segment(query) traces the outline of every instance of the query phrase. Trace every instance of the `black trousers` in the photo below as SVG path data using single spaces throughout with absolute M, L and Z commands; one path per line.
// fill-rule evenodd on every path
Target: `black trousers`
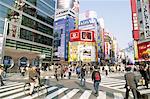
M 129 97 L 129 91 L 131 90 L 134 97 L 134 99 L 140 99 L 140 93 L 136 90 L 138 89 L 130 89 L 126 88 L 126 92 L 125 96 L 126 94 L 125 99 L 128 99 Z
M 1 86 L 4 85 L 3 80 L 1 74 L 0 77 Z

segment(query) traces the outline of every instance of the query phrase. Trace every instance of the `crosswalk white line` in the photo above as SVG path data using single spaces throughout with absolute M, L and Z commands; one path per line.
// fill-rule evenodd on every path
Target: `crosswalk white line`
M 24 88 L 19 88 L 21 89 L 17 89 L 3 93 L 0 94 L 0 97 L 2 97 L 12 94 L 23 91 Z
M 39 91 L 39 93 L 36 93 L 31 96 L 28 96 L 21 99 L 33 99 L 44 94 L 46 94 L 46 90 L 45 92 Z M 50 86 L 49 91 L 56 89 L 58 87 L 51 87 Z M 40 88 L 43 90 L 44 90 L 45 87 Z M 28 91 L 28 93 L 29 93 L 29 92 Z
M 58 90 L 53 93 L 48 95 L 46 98 L 47 99 L 51 99 L 55 97 L 68 89 L 69 88 L 62 88 Z
M 19 85 L 25 84 L 23 83 L 19 83 L 17 82 L 11 83 L 12 82 L 8 83 L 5 85 L 0 87 L 0 89 L 2 89 L 14 86 Z
M 113 93 L 114 95 L 114 99 L 124 99 L 123 95 L 120 93 Z
M 62 99 L 70 99 L 80 90 L 78 89 L 74 89 L 61 98 Z
M 110 86 L 112 87 L 115 86 L 113 87 L 120 85 L 125 85 L 125 83 L 119 83 L 111 84 L 111 83 L 108 85 L 106 86 Z
M 11 98 L 15 99 L 19 97 L 24 96 L 26 94 L 23 92 L 19 92 L 21 93 L 18 93 L 11 95 L 7 97 L 2 98 L 5 99 L 13 99 Z M 50 87 L 49 90 L 50 91 L 57 88 L 58 87 Z M 27 99 L 31 99 L 31 96 L 26 96 L 28 97 L 24 97 Z M 29 93 L 28 91 L 27 95 Z M 33 97 L 35 97 L 34 94 Z
M 98 95 L 97 99 L 106 99 L 106 92 L 99 91 L 99 97 Z
M 20 88 L 24 86 L 25 85 L 17 85 L 19 86 L 15 86 L 4 89 L 1 89 L 0 92 L 3 92 L 9 90 Z
M 79 99 L 88 99 L 90 96 L 92 92 L 91 90 L 85 90 L 83 94 L 81 95 Z

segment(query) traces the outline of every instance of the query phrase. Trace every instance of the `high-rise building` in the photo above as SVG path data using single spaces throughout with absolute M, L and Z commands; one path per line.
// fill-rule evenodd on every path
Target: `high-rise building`
M 55 19 L 54 28 L 55 26 L 54 35 L 54 60 L 61 60 L 59 59 L 67 61 L 68 59 L 68 47 L 70 39 L 70 30 L 72 30 L 76 28 L 77 28 L 78 24 L 78 20 L 79 6 L 79 1 L 77 0 L 57 0 L 57 7 L 55 15 Z
M 55 8 L 55 1 L 53 0 L 1 0 L 0 3 L 0 31 L 1 37 L 4 41 L 5 45 L 2 47 L 1 45 L 0 47 L 3 48 L 4 55 L 4 64 L 8 66 L 29 66 L 29 64 L 34 65 L 39 65 L 39 62 L 40 58 L 43 58 L 43 63 L 47 63 L 51 61 L 52 60 L 53 44 L 53 38 L 54 40 L 53 33 L 53 27 Z M 6 38 L 5 36 L 6 33 Z
M 100 56 L 99 53 L 101 53 L 101 43 L 100 32 L 100 28 L 99 30 L 100 26 L 98 22 L 97 13 L 94 11 L 88 11 L 90 10 L 87 11 L 80 14 L 79 15 L 79 29 L 84 30 L 90 30 L 94 31 L 94 35 L 96 43 L 96 47 L 95 45 L 96 49 L 95 57 L 96 55 L 96 61 L 100 60 Z
M 140 61 L 150 61 L 150 45 L 149 47 L 150 43 L 150 1 L 148 0 L 131 0 L 131 6 L 132 16 L 133 32 L 134 44 L 135 60 Z

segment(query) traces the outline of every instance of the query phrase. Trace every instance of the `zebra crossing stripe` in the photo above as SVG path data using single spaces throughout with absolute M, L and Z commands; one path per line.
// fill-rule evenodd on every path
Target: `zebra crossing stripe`
M 0 90 L 6 88 L 18 85 L 22 85 L 23 83 L 14 82 L 12 83 L 11 82 L 7 83 L 5 86 L 1 86 L 0 89 Z
M 2 97 L 12 94 L 19 92 L 24 90 L 24 88 L 18 88 L 20 89 L 11 90 L 13 91 L 8 91 L 4 93 L 2 93 L 1 92 L 0 97 Z
M 86 89 L 82 95 L 81 95 L 79 99 L 88 99 L 90 96 L 92 92 L 93 91 L 87 90 Z
M 31 96 L 28 96 L 21 99 L 32 99 L 37 97 L 41 95 L 46 93 L 46 91 L 44 92 L 41 91 L 46 87 L 43 86 L 41 89 L 43 89 L 41 90 L 38 92 L 37 92 Z M 29 92 L 28 91 L 28 93 L 29 93 Z
M 111 83 L 107 86 L 113 86 L 111 87 L 121 85 L 125 85 L 125 83 L 119 83 L 111 84 Z
M 14 99 L 21 96 L 25 95 L 25 93 L 23 92 L 15 94 L 14 94 L 7 97 L 2 98 L 4 99 Z
M 99 97 L 98 95 L 97 99 L 103 99 L 101 98 L 106 99 L 106 92 L 99 91 Z
M 118 89 L 122 89 L 120 88 L 124 89 L 125 85 L 117 85 L 119 86 L 115 86 L 114 88 Z
M 74 89 L 61 98 L 62 99 L 70 99 L 80 90 L 78 89 Z
M 120 93 L 113 93 L 114 95 L 114 99 L 124 99 L 123 95 Z
M 58 90 L 53 93 L 49 94 L 45 99 L 51 99 L 55 97 L 68 89 L 69 88 L 62 88 Z
M 10 90 L 19 88 L 24 86 L 25 85 L 20 85 L 18 86 L 10 87 L 6 89 L 2 89 L 1 88 L 0 93 L 5 91 L 9 91 Z

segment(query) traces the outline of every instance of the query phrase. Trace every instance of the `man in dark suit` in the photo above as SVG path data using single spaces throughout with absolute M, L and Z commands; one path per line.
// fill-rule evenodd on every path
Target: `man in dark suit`
M 125 89 L 126 87 L 126 94 L 125 99 L 128 99 L 129 95 L 129 91 L 131 90 L 133 94 L 134 98 L 135 99 L 139 99 L 140 94 L 137 90 L 137 81 L 134 73 L 132 72 L 131 71 L 131 67 L 127 67 L 126 70 L 128 72 L 124 75 L 126 82 Z

